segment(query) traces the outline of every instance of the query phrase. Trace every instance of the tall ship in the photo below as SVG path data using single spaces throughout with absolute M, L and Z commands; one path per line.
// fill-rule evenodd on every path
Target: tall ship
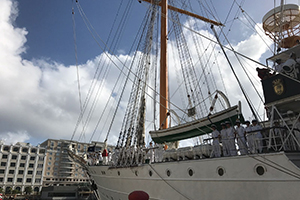
M 262 17 L 262 29 L 271 47 L 265 64 L 259 62 L 257 58 L 250 58 L 235 50 L 229 42 L 223 29 L 225 25 L 217 20 L 195 14 L 196 4 L 191 1 L 159 0 L 128 1 L 129 3 L 147 6 L 147 11 L 136 39 L 135 49 L 129 59 L 119 60 L 112 56 L 113 47 L 105 47 L 109 62 L 122 63 L 119 67 L 122 83 L 119 91 L 110 95 L 115 98 L 116 108 L 110 115 L 114 120 L 120 113 L 116 110 L 121 108 L 124 119 L 115 123 L 111 122 L 104 142 L 116 143 L 116 148 L 109 153 L 106 149 L 99 151 L 92 147 L 86 158 L 80 158 L 70 151 L 70 156 L 77 160 L 86 170 L 92 181 L 96 196 L 103 200 L 149 199 L 154 200 L 208 200 L 221 199 L 240 200 L 266 199 L 275 200 L 300 198 L 299 192 L 300 184 L 300 78 L 299 74 L 300 60 L 300 19 L 299 6 L 294 4 L 286 4 L 282 1 L 277 5 L 270 5 L 270 11 Z M 110 136 L 111 130 L 117 123 L 121 124 L 118 138 Z M 253 98 L 261 99 L 260 112 Z M 229 76 L 233 79 L 225 83 L 222 76 Z M 244 60 L 248 60 L 251 66 L 245 69 Z M 128 103 L 126 108 L 121 98 L 128 98 Z M 232 105 L 230 96 L 235 96 L 236 103 Z M 218 55 L 220 64 L 212 58 Z M 206 8 L 205 12 L 213 12 L 212 8 Z M 201 27 L 209 27 L 205 32 Z M 240 13 L 247 12 L 241 8 Z M 242 91 L 237 94 L 231 91 Z

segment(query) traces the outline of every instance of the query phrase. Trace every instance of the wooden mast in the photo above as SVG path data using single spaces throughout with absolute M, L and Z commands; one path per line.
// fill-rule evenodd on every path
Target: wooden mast
M 167 55 L 167 34 L 168 30 L 167 27 L 167 23 L 168 9 L 196 18 L 200 19 L 200 20 L 219 26 L 223 26 L 223 24 L 209 19 L 195 14 L 175 7 L 168 5 L 168 0 L 161 0 L 159 4 L 160 7 L 161 5 L 161 47 L 160 68 L 160 129 L 164 129 L 168 128 L 168 76 Z M 141 0 L 149 3 L 153 2 L 150 0 Z
M 168 76 L 167 55 L 167 26 L 168 6 L 168 0 L 161 0 L 161 44 L 160 71 L 160 129 L 164 129 L 168 128 L 168 120 L 167 116 L 168 110 Z

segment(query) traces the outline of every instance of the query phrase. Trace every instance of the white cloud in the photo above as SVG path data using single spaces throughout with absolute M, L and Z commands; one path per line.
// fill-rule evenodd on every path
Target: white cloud
M 70 139 L 74 129 L 80 111 L 79 106 L 77 83 L 77 66 L 69 66 L 46 59 L 41 59 L 29 61 L 22 58 L 21 54 L 26 52 L 25 45 L 27 32 L 25 28 L 17 28 L 13 26 L 15 18 L 17 15 L 17 5 L 9 0 L 1 0 L 0 5 L 0 78 L 1 82 L 0 89 L 0 136 L 6 140 L 6 143 L 11 143 L 29 141 L 41 142 L 49 138 L 63 139 Z M 98 95 L 97 105 L 86 132 L 86 139 L 88 141 L 111 93 L 111 91 L 115 83 L 115 78 L 120 73 L 119 70 L 111 65 L 105 64 L 109 59 L 103 60 L 106 56 L 102 54 L 78 66 L 80 77 L 80 82 L 82 102 L 84 102 L 87 95 L 97 67 L 101 59 L 102 65 L 107 67 L 108 76 L 103 77 L 104 71 L 98 80 L 94 80 L 97 84 L 89 105 L 91 105 L 98 89 L 102 85 Z M 221 65 L 225 86 L 231 86 L 226 90 L 234 104 L 242 98 L 240 93 L 237 93 L 238 88 L 235 81 L 233 85 L 233 77 L 225 74 L 229 71 L 225 58 L 220 54 L 216 60 L 210 60 L 208 65 L 213 67 L 213 71 L 217 72 L 216 61 Z M 258 35 L 254 34 L 245 40 L 238 43 L 234 49 L 258 60 L 267 48 L 257 48 L 263 46 Z M 121 81 L 112 97 L 112 100 L 103 116 L 95 137 L 93 139 L 103 141 L 106 135 L 108 126 L 113 115 L 113 111 L 109 108 L 116 104 L 122 86 Z M 123 114 L 118 112 L 110 138 L 109 143 L 115 144 L 117 140 L 119 132 L 119 128 L 122 123 Z M 120 104 L 121 112 L 124 112 L 127 98 L 130 93 L 127 88 L 124 99 Z M 173 67 L 169 69 L 171 74 L 170 81 L 171 85 L 176 82 L 176 73 Z M 131 60 L 133 56 L 123 55 L 117 57 L 124 63 L 127 59 Z M 212 46 L 208 41 L 203 40 L 203 46 L 207 47 L 209 54 Z M 170 59 L 170 66 L 175 66 L 179 61 L 174 59 L 171 54 Z M 173 102 L 181 106 L 181 98 L 179 93 Z M 191 37 L 187 36 L 188 47 L 193 47 L 194 43 Z M 201 30 L 201 33 L 213 38 L 209 32 Z M 195 49 L 192 49 L 191 55 L 196 58 L 197 54 Z M 221 85 L 221 77 L 216 78 L 217 85 Z M 122 68 L 122 64 L 115 58 L 112 59 Z M 200 62 L 194 59 L 199 71 Z M 90 107 L 89 106 L 84 116 L 85 121 Z M 78 139 L 80 134 L 77 133 L 74 139 Z M 79 133 L 82 129 L 81 124 L 78 130 Z M 234 61 L 233 65 L 237 66 L 237 61 Z M 171 43 L 171 48 L 176 44 Z M 193 26 L 196 21 L 192 21 Z M 236 94 L 233 98 L 231 94 Z M 204 26 L 201 22 L 200 27 Z M 185 143 L 190 144 L 189 140 Z M 210 70 L 205 73 L 211 73 Z M 151 112 L 146 114 L 150 116 Z M 207 59 L 209 55 L 205 55 Z M 122 79 L 124 82 L 124 75 Z M 229 55 L 233 58 L 232 54 Z
M 22 142 L 26 141 L 31 138 L 30 137 L 29 135 L 26 131 L 24 132 L 15 132 L 17 133 L 8 132 L 4 135 L 2 136 L 1 141 L 2 141 L 7 144 L 14 144 L 18 142 Z
M 42 59 L 30 61 L 21 58 L 21 53 L 25 53 L 26 36 L 27 32 L 25 28 L 17 28 L 13 26 L 15 18 L 17 15 L 17 4 L 9 0 L 1 0 L 0 5 L 0 78 L 1 82 L 0 89 L 0 136 L 5 139 L 7 143 L 19 142 L 28 141 L 42 141 L 49 138 L 66 139 L 70 139 L 72 135 L 79 113 L 79 100 L 77 86 L 77 71 L 76 66 L 64 66 L 63 64 L 54 62 L 49 59 Z M 88 92 L 98 61 L 101 55 L 79 66 L 80 81 L 81 87 L 81 97 L 83 102 Z M 107 80 L 103 85 L 101 92 L 98 97 L 102 103 L 97 105 L 96 109 L 103 110 L 104 104 L 110 96 L 111 89 L 106 88 L 113 86 L 113 80 Z M 90 126 L 91 127 L 86 130 L 87 134 L 86 138 L 89 139 L 98 118 L 98 113 L 97 118 L 92 116 Z M 96 90 L 101 82 L 96 81 Z M 115 73 L 116 69 L 113 68 L 110 73 Z M 125 59 L 125 56 L 121 56 L 120 59 Z M 93 101 L 95 95 L 90 99 Z M 79 138 L 78 134 L 74 139 Z

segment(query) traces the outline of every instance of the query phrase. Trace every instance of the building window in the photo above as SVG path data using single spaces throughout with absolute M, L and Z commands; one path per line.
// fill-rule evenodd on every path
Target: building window
M 6 166 L 6 162 L 1 162 L 1 166 Z
M 24 172 L 24 170 L 19 170 L 18 174 L 23 174 Z
M 19 150 L 19 148 L 18 147 L 14 147 L 13 150 L 14 152 L 18 152 Z
M 2 159 L 7 159 L 8 155 L 4 154 L 2 155 Z
M 4 174 L 4 169 L 0 169 L 0 174 Z
M 7 146 L 6 146 L 2 149 L 5 151 L 9 151 L 9 147 Z
M 54 172 L 54 176 L 58 175 L 56 174 L 58 173 Z
M 29 168 L 33 168 L 34 164 L 29 164 Z
M 47 172 L 48 177 L 50 174 L 50 172 Z
M 21 156 L 21 160 L 26 160 L 26 156 Z
M 43 164 L 38 164 L 37 168 L 43 168 Z
M 35 183 L 41 183 L 41 179 L 35 179 Z
M 15 167 L 16 165 L 16 163 L 11 163 L 10 165 L 11 167 Z
M 49 157 L 49 160 L 52 160 L 52 157 Z
M 35 160 L 35 158 L 36 157 L 32 156 L 31 155 L 30 160 Z
M 14 174 L 14 170 L 9 170 L 9 174 Z
M 12 159 L 14 160 L 17 159 L 17 155 L 12 155 Z
M 28 174 L 33 174 L 33 171 L 28 171 Z
M 31 182 L 32 179 L 31 178 L 27 178 L 26 181 L 27 183 Z
M 31 153 L 36 153 L 38 151 L 35 149 L 31 149 Z
M 17 178 L 17 182 L 22 182 L 22 178 Z
M 52 155 L 52 152 L 50 152 L 49 155 Z
M 38 175 L 42 175 L 42 171 L 37 171 L 36 174 Z
M 48 162 L 48 165 L 51 165 L 51 162 Z
M 25 167 L 25 163 L 20 163 L 20 167 Z
M 27 153 L 28 151 L 28 149 L 27 148 L 23 148 L 22 151 L 23 152 Z
M 44 157 L 39 157 L 39 161 L 43 161 L 44 159 Z
M 13 180 L 13 178 L 7 178 L 7 182 L 12 182 Z
M 45 149 L 40 149 L 39 152 L 40 154 L 44 154 L 45 153 Z
M 0 180 L 0 182 L 3 182 L 3 177 L 1 177 Z

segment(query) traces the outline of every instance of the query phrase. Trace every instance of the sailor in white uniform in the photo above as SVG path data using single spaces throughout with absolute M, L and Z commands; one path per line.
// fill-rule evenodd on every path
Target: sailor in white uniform
M 226 127 L 225 123 L 221 123 L 222 130 L 220 132 L 222 144 L 223 150 L 223 156 L 230 156 L 229 146 L 228 145 L 228 141 Z
M 214 125 L 211 125 L 211 127 L 213 130 L 212 134 L 213 142 L 213 154 L 214 156 L 212 157 L 220 157 L 221 155 L 221 151 L 219 141 L 220 136 L 220 132 L 216 129 L 216 125 L 212 124 Z
M 247 149 L 245 135 L 245 130 L 243 126 L 241 126 L 240 121 L 241 120 L 236 120 L 236 127 L 237 137 L 237 141 L 239 148 L 240 154 L 243 155 L 247 154 Z
M 255 119 L 253 120 L 252 121 L 252 131 L 256 131 L 254 133 L 255 141 L 255 145 L 256 153 L 258 150 L 258 153 L 262 153 L 262 146 L 263 148 L 262 140 L 263 138 L 261 133 L 262 127 L 258 124 L 256 119 Z
M 230 155 L 232 156 L 236 156 L 237 154 L 235 143 L 236 132 L 234 128 L 230 126 L 232 125 L 230 123 L 229 121 L 225 121 L 226 125 L 227 129 L 226 129 L 228 141 L 228 146 L 230 150 Z
M 251 124 L 250 126 L 250 121 L 246 121 L 244 122 L 246 125 L 245 130 L 246 134 L 247 142 L 249 149 L 249 150 L 251 153 L 255 153 L 255 146 L 254 142 L 255 140 L 254 135 L 252 132 L 251 134 L 252 128 Z

